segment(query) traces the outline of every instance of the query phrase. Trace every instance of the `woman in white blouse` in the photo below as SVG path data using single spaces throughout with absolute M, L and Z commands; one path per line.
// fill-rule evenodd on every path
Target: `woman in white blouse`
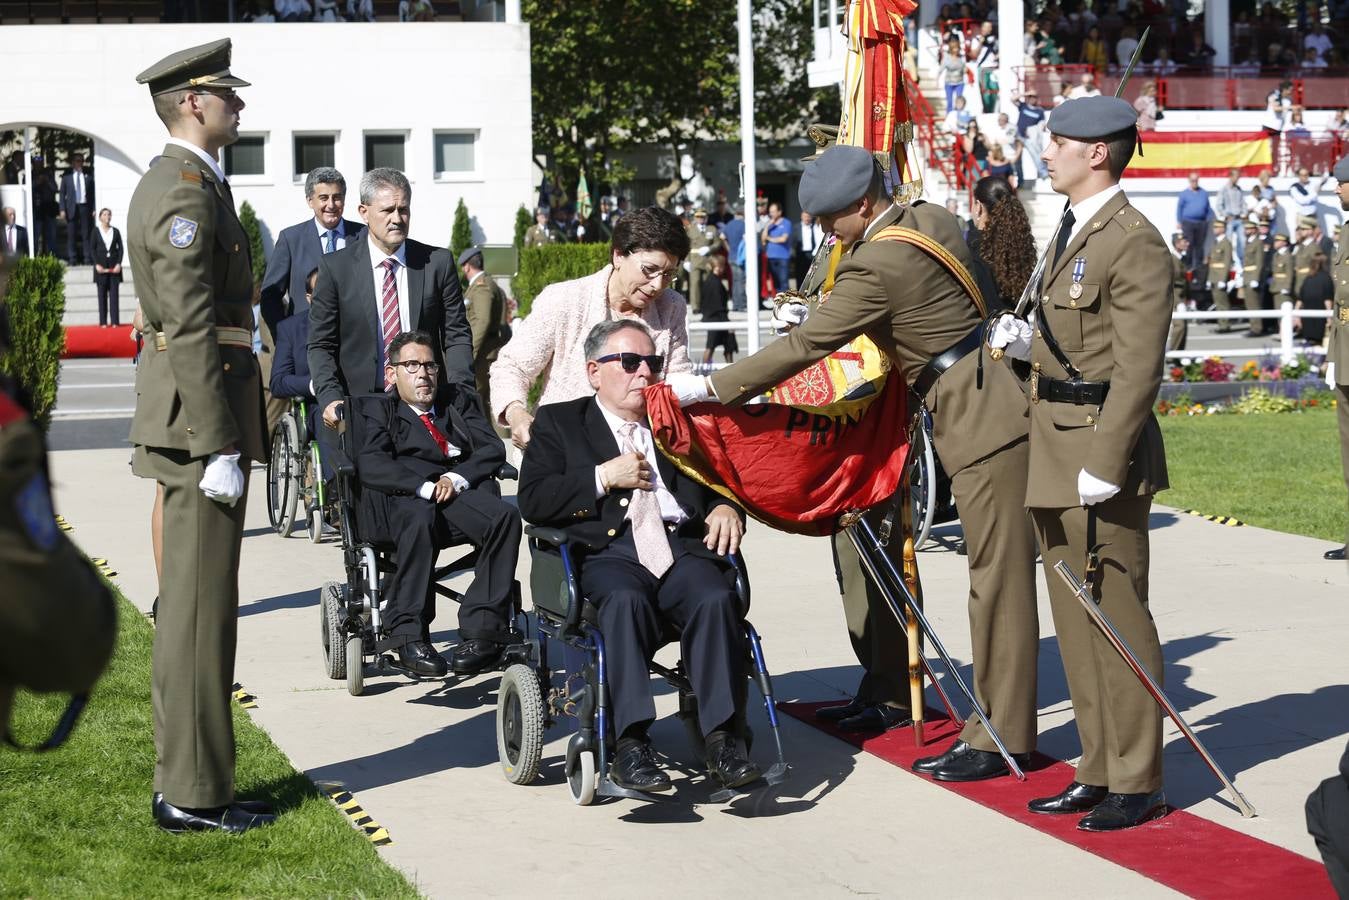
M 99 323 L 101 327 L 119 326 L 119 290 L 122 279 L 123 241 L 119 230 L 111 225 L 111 209 L 104 208 L 100 210 L 92 236 L 96 239 L 85 243 L 92 246 L 94 263 L 93 279 L 98 291 Z
M 594 325 L 610 318 L 640 319 L 652 331 L 657 353 L 665 356 L 665 373 L 692 372 L 686 327 L 686 301 L 668 286 L 691 246 L 683 225 L 671 212 L 650 206 L 625 214 L 613 228 L 610 263 L 590 276 L 548 286 L 535 297 L 529 315 L 514 329 L 512 339 L 501 349 L 489 372 L 492 415 L 497 422 L 508 427 L 514 444 L 522 449 L 528 444 L 533 418 L 527 407 L 527 393 L 541 374 L 547 377 L 539 404 L 572 400 L 592 393 L 585 371 L 583 341 Z

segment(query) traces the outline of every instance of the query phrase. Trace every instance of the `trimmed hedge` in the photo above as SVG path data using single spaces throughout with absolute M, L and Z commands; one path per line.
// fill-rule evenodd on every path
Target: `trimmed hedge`
M 523 204 L 517 209 L 514 228 L 514 246 L 518 248 L 523 248 L 525 236 L 528 230 L 535 223 L 535 218 Z
M 0 371 L 14 378 L 30 394 L 35 420 L 45 431 L 56 401 L 61 356 L 65 342 L 62 320 L 65 307 L 64 280 L 66 265 L 54 256 L 45 256 L 10 260 L 6 300 L 10 325 L 12 346 L 0 362 Z
M 527 316 L 533 300 L 542 289 L 548 285 L 594 274 L 610 261 L 610 245 L 599 243 L 585 244 L 556 244 L 519 250 L 519 272 L 512 282 L 512 289 L 518 305 L 518 316 Z
M 255 284 L 261 283 L 264 276 L 267 264 L 264 249 L 261 227 L 255 212 L 247 200 L 241 204 L 239 211 L 239 221 L 246 235 L 250 249 L 252 274 Z

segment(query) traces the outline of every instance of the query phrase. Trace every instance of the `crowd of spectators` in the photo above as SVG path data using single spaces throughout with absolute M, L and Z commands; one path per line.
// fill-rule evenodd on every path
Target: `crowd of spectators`
M 269 7 L 267 0 L 253 0 L 251 6 L 242 16 L 243 20 L 257 23 L 280 22 L 340 22 L 376 22 L 375 0 L 274 0 Z M 398 21 L 436 21 L 437 14 L 431 0 L 399 0 L 397 10 Z

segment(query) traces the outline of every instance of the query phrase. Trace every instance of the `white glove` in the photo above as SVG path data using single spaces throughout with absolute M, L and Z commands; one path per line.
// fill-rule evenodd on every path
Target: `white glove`
M 665 382 L 672 390 L 681 407 L 686 407 L 692 404 L 714 399 L 706 376 L 689 373 L 675 373 L 667 376 Z
M 576 231 L 577 237 L 582 237 L 586 234 L 586 230 L 584 226 L 578 225 Z
M 1090 506 L 1107 500 L 1119 492 L 1120 487 L 1096 478 L 1083 467 L 1078 474 L 1078 490 L 1082 506 Z
M 709 254 L 710 250 L 710 246 L 705 246 L 698 249 L 697 252 L 700 256 L 705 256 Z
M 988 343 L 989 347 L 995 349 L 1003 348 L 1007 356 L 1025 361 L 1030 359 L 1032 329 L 1029 323 L 1011 314 L 1003 314 L 996 322 L 989 336 Z
M 797 326 L 803 323 L 809 314 L 809 306 L 802 302 L 789 302 L 775 306 L 774 315 L 770 321 L 775 334 L 779 336 L 785 335 Z
M 1254 280 L 1249 282 L 1249 288 L 1254 289 L 1258 288 L 1259 282 Z
M 1331 362 L 1327 364 L 1325 376 L 1325 383 L 1332 389 L 1336 387 L 1335 372 L 1335 363 Z
M 1222 291 L 1226 291 L 1228 288 L 1228 281 L 1220 281 L 1215 285 L 1218 290 Z
M 209 457 L 199 488 L 208 498 L 232 507 L 242 495 L 244 488 L 244 478 L 239 465 L 240 453 L 236 452 L 229 454 L 213 453 Z

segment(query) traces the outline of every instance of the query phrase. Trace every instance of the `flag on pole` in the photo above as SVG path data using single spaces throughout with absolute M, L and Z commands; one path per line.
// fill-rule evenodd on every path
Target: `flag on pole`
M 582 172 L 579 179 L 576 196 L 576 209 L 578 217 L 583 221 L 589 219 L 593 208 L 590 192 L 584 172 Z

